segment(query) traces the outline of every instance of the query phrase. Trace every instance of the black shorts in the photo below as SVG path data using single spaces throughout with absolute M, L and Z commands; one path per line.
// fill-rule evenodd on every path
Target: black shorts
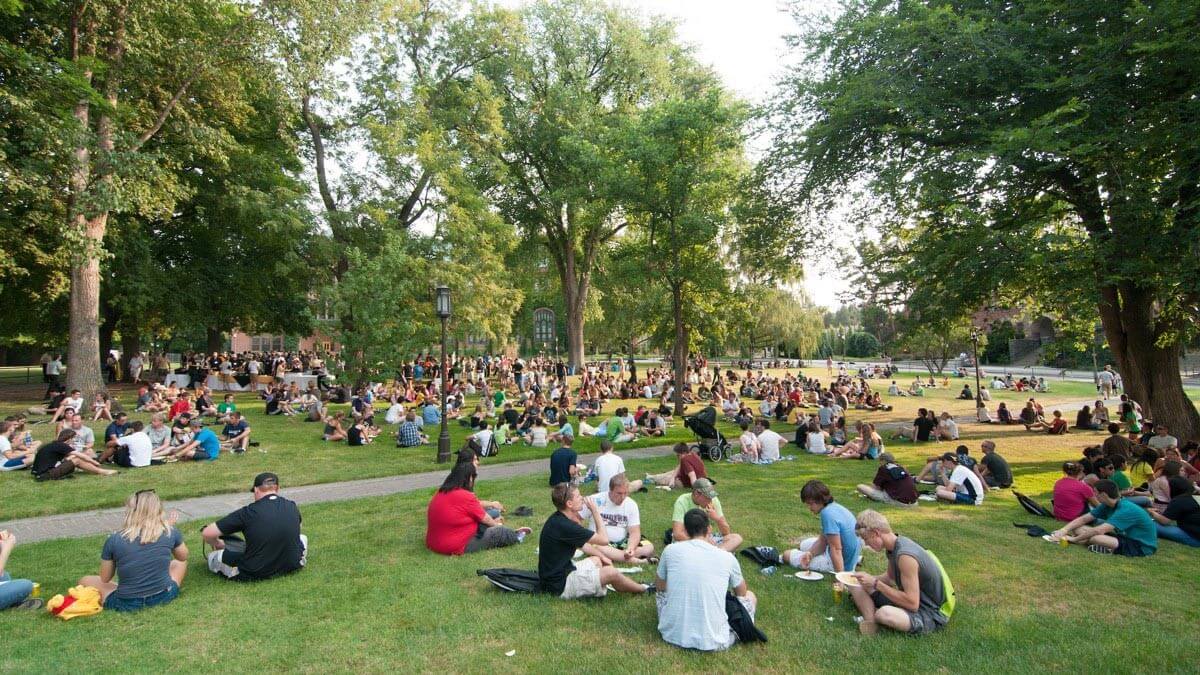
M 1148 554 L 1139 542 L 1121 535 L 1113 535 L 1118 542 L 1118 546 L 1114 551 L 1115 554 L 1131 557 L 1146 557 Z
M 930 633 L 942 627 L 947 621 L 940 611 L 919 608 L 915 613 L 898 607 L 879 591 L 875 591 L 871 596 L 876 608 L 890 606 L 905 612 L 908 616 L 910 622 L 909 635 L 918 635 Z

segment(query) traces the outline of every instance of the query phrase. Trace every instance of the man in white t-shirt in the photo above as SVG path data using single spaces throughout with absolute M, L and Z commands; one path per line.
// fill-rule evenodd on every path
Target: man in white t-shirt
M 153 449 L 153 444 L 148 434 L 143 430 L 145 425 L 140 421 L 133 421 L 130 426 L 130 433 L 116 439 L 117 450 L 114 458 L 116 463 L 120 466 L 131 468 L 150 466 Z
M 608 491 L 595 494 L 585 498 L 596 505 L 609 540 L 609 545 L 595 545 L 601 554 L 616 564 L 630 563 L 645 564 L 654 551 L 654 545 L 641 537 L 639 506 L 629 497 L 630 483 L 622 472 L 612 477 Z M 589 530 L 595 527 L 590 510 L 586 507 L 579 512 Z
M 770 429 L 770 419 L 763 418 L 757 422 L 761 429 L 758 434 L 759 450 L 759 457 L 760 461 L 778 461 L 780 458 L 780 447 L 786 443 L 786 439 L 777 433 Z
M 950 474 L 946 486 L 937 487 L 935 494 L 938 499 L 954 503 L 973 505 L 982 504 L 986 491 L 976 473 L 965 466 L 958 464 L 957 457 L 952 453 L 945 453 L 941 458 L 944 471 Z
M 595 461 L 593 469 L 597 476 L 598 483 L 597 492 L 601 494 L 608 492 L 611 479 L 615 476 L 625 474 L 625 468 L 622 458 L 613 452 L 613 444 L 605 439 L 600 444 L 600 455 Z
M 1111 365 L 1106 365 L 1102 371 L 1098 375 L 1102 397 L 1106 400 L 1112 397 L 1114 390 L 1115 374 L 1113 373 Z
M 738 639 L 730 626 L 725 608 L 727 591 L 732 591 L 753 620 L 757 602 L 755 595 L 748 590 L 736 557 L 709 542 L 710 524 L 707 514 L 697 507 L 686 512 L 683 519 L 683 528 L 687 535 L 686 539 L 678 539 L 664 549 L 656 576 L 656 598 L 659 631 L 665 641 L 679 647 L 704 651 L 728 650 Z
M 1179 448 L 1178 439 L 1168 433 L 1168 427 L 1164 424 L 1156 424 L 1154 428 L 1155 434 L 1147 441 L 1147 445 L 1152 448 L 1161 452 L 1169 448 Z

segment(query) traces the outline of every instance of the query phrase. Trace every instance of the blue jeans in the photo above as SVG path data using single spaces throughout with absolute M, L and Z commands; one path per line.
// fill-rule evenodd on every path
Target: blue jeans
M 180 590 L 177 584 L 172 580 L 164 590 L 150 596 L 139 598 L 118 598 L 115 591 L 107 597 L 104 603 L 105 609 L 123 612 L 131 612 L 159 605 L 168 603 L 178 597 Z
M 0 609 L 6 609 L 21 603 L 31 595 L 33 588 L 33 584 L 30 580 L 21 579 L 13 580 L 7 572 L 0 573 Z
M 1200 541 L 1186 532 L 1181 528 L 1177 526 L 1168 526 L 1156 523 L 1157 534 L 1159 538 L 1165 539 L 1193 547 L 1200 547 Z
M 1123 497 L 1135 505 L 1145 508 L 1149 508 L 1152 504 L 1151 498 L 1146 496 L 1128 496 L 1130 497 Z

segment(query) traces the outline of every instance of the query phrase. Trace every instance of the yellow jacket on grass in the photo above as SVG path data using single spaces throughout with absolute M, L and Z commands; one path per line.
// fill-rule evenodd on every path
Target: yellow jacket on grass
M 68 620 L 78 617 L 95 615 L 102 611 L 100 590 L 94 588 L 80 585 L 71 588 L 66 596 L 60 594 L 55 596 L 47 603 L 47 607 L 51 614 L 63 620 Z

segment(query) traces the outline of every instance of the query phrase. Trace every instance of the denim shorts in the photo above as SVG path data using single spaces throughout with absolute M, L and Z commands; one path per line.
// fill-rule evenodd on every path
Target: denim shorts
M 109 595 L 104 602 L 105 609 L 122 612 L 131 612 L 168 603 L 178 597 L 180 590 L 178 586 L 174 581 L 170 581 L 167 588 L 156 594 L 140 598 L 118 598 L 115 592 Z

